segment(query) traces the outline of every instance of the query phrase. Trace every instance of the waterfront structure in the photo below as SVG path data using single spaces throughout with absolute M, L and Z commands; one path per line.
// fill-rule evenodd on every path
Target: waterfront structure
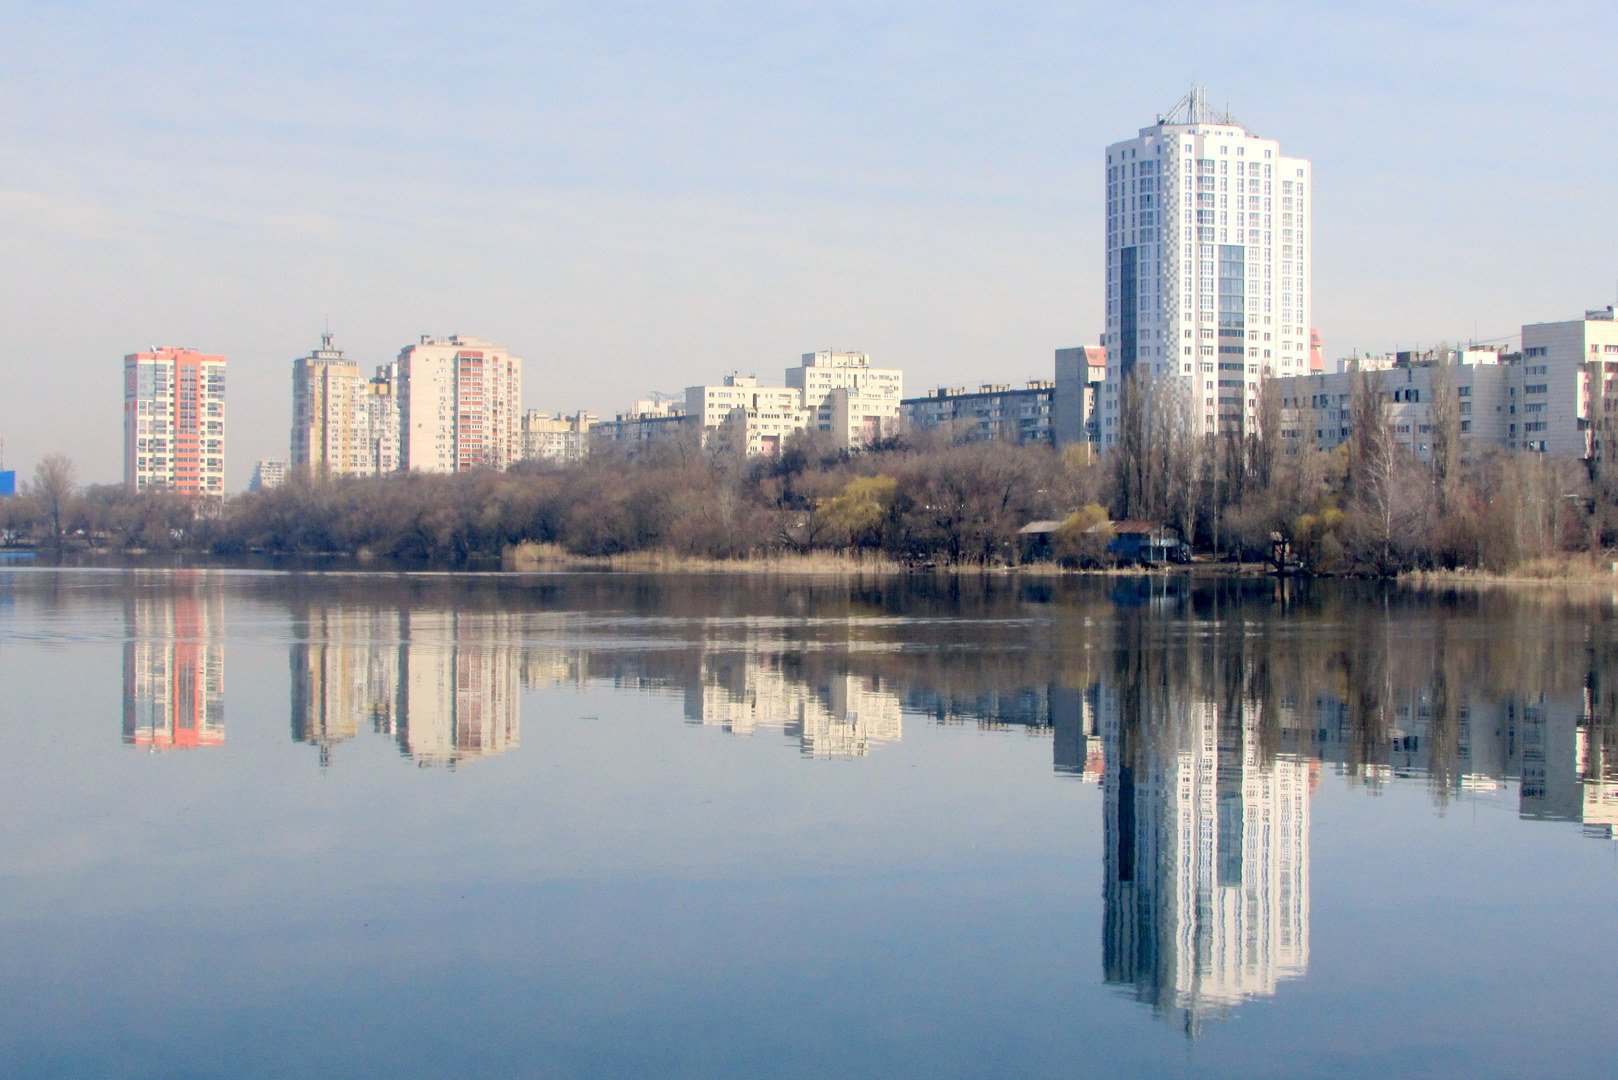
M 124 485 L 131 494 L 160 489 L 194 497 L 222 498 L 224 491 L 226 357 L 181 347 L 161 347 L 124 356 Z
M 1096 405 L 1106 379 L 1107 351 L 1103 345 L 1088 345 L 1056 349 L 1052 409 L 1053 442 L 1060 447 L 1084 443 L 1095 445 L 1099 440 L 1096 412 Z
M 456 335 L 443 339 L 423 335 L 418 342 L 403 349 L 398 356 L 396 389 L 401 432 L 401 468 L 423 472 L 452 473 L 481 468 L 504 469 L 520 458 L 522 447 L 520 425 L 522 360 L 501 347 L 476 338 Z
M 588 455 L 592 431 L 597 419 L 594 414 L 582 411 L 570 416 L 546 413 L 539 410 L 529 410 L 523 414 L 521 423 L 522 437 L 521 460 L 566 463 L 581 461 Z
M 1169 382 L 1180 419 L 1197 434 L 1256 432 L 1261 384 L 1266 377 L 1299 375 L 1309 371 L 1311 307 L 1311 172 L 1308 160 L 1283 155 L 1278 141 L 1260 137 L 1211 106 L 1198 86 L 1153 125 L 1106 149 L 1105 295 L 1107 366 L 1098 426 L 1102 447 L 1112 447 L 1121 435 L 1123 387 L 1132 378 Z
M 1049 380 L 1029 380 L 1025 387 L 1015 388 L 1006 384 L 982 384 L 974 392 L 962 387 L 940 387 L 923 397 L 906 399 L 902 402 L 906 424 L 912 430 L 951 429 L 960 441 L 1002 441 L 1020 444 L 1052 444 L 1054 439 L 1053 413 L 1054 383 Z
M 284 459 L 274 458 L 260 458 L 255 461 L 253 474 L 249 483 L 249 491 L 258 491 L 271 489 L 281 486 L 285 481 L 288 466 Z

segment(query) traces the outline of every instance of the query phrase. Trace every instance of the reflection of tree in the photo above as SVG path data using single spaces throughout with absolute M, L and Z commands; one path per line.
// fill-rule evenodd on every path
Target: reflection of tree
M 807 745 L 858 749 L 899 735 L 896 706 L 938 722 L 1018 729 L 1053 738 L 1052 763 L 1058 771 L 1098 776 L 1104 755 L 1096 717 L 1103 701 L 1126 718 L 1107 754 L 1122 753 L 1126 764 L 1180 751 L 1199 707 L 1219 718 L 1212 737 L 1229 753 L 1239 744 L 1260 765 L 1297 755 L 1320 760 L 1374 789 L 1401 775 L 1424 776 L 1440 804 L 1473 787 L 1497 787 L 1522 776 L 1530 736 L 1561 754 L 1536 768 L 1523 812 L 1566 820 L 1580 816 L 1578 784 L 1611 772 L 1618 693 L 1603 672 L 1618 669 L 1618 624 L 1547 593 L 1418 593 L 1376 584 L 1298 582 L 1279 593 L 1273 583 L 1234 580 L 923 577 L 818 580 L 556 575 L 532 578 L 383 577 L 248 579 L 237 587 L 293 604 L 300 625 L 315 627 L 332 612 L 385 611 L 395 620 L 427 615 L 452 629 L 442 643 L 479 641 L 510 653 L 512 678 L 528 686 L 599 681 L 628 690 L 680 693 L 691 715 L 739 732 L 763 724 Z M 299 735 L 326 746 L 359 726 L 347 724 Z M 643 647 L 624 647 L 624 635 L 644 638 Z

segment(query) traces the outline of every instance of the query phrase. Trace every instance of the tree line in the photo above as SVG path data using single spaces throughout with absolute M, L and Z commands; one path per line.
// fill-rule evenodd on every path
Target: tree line
M 460 564 L 499 559 L 513 544 L 544 543 L 583 557 L 655 552 L 719 560 L 817 552 L 869 554 L 912 565 L 1001 565 L 1025 559 L 1018 529 L 1034 520 L 1061 522 L 1047 556 L 1069 566 L 1106 566 L 1111 520 L 1140 519 L 1173 525 L 1198 552 L 1217 557 L 1277 561 L 1313 573 L 1385 575 L 1410 569 L 1472 567 L 1502 572 L 1576 552 L 1601 552 L 1618 538 L 1618 475 L 1598 452 L 1610 420 L 1601 399 L 1591 461 L 1491 450 L 1463 456 L 1453 379 L 1434 371 L 1428 461 L 1410 452 L 1394 434 L 1374 375 L 1361 374 L 1353 387 L 1351 437 L 1331 453 L 1314 448 L 1305 422 L 1288 439 L 1274 383 L 1265 388 L 1253 434 L 1194 435 L 1187 399 L 1169 381 L 1125 381 L 1112 450 L 974 441 L 953 430 L 914 432 L 851 454 L 816 432 L 798 433 L 772 458 L 745 458 L 691 430 L 628 454 L 608 447 L 575 464 L 524 462 L 504 472 L 484 470 L 452 475 L 410 473 L 320 481 L 294 472 L 283 485 L 208 503 L 163 492 L 128 493 L 121 485 L 77 486 L 71 461 L 57 454 L 42 460 L 22 492 L 0 502 L 0 541 L 56 549 L 88 548 L 286 555 L 340 553 Z

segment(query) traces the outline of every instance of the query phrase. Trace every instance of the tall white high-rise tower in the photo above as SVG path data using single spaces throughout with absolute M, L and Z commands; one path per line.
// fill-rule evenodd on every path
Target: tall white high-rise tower
M 1106 160 L 1106 378 L 1098 411 L 1098 430 L 1103 447 L 1118 442 L 1123 382 L 1133 372 L 1156 379 L 1172 378 L 1176 404 L 1197 433 L 1256 431 L 1263 378 L 1308 373 L 1311 323 L 1310 162 L 1282 155 L 1278 143 L 1255 135 L 1209 105 L 1204 88 L 1194 87 L 1173 109 L 1133 139 L 1110 145 Z

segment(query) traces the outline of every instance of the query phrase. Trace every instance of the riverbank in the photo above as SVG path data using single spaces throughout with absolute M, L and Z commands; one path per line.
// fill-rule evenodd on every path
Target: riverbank
M 1554 558 L 1534 560 L 1506 573 L 1472 569 L 1411 571 L 1399 576 L 1399 583 L 1419 588 L 1467 588 L 1478 589 L 1508 587 L 1609 588 L 1618 587 L 1618 563 L 1608 559 L 1592 559 L 1585 555 L 1572 555 Z

